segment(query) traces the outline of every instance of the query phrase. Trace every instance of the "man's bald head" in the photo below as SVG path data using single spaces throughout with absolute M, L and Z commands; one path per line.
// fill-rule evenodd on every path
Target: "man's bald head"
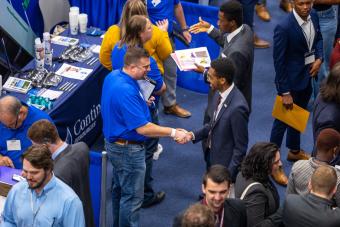
M 6 115 L 17 116 L 18 112 L 19 114 L 20 109 L 22 106 L 21 102 L 16 97 L 12 96 L 6 96 L 0 99 L 0 115 Z

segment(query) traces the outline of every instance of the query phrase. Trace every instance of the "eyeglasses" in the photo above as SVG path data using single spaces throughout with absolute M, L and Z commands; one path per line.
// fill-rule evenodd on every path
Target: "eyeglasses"
M 150 67 L 150 64 L 148 64 L 143 66 L 135 65 L 137 68 L 140 68 L 146 70 L 152 69 Z
M 19 116 L 19 112 L 16 116 L 16 118 L 15 122 L 9 123 L 11 124 L 6 125 L 7 128 L 13 129 L 17 129 L 18 122 Z

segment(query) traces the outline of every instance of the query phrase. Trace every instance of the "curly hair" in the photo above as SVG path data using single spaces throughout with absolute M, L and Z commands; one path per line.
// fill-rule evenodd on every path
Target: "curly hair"
M 273 163 L 274 163 L 276 154 L 279 150 L 279 148 L 276 144 L 267 142 L 259 142 L 254 145 L 250 150 L 248 154 L 243 161 L 241 166 L 241 170 L 242 176 L 248 179 L 252 179 L 255 181 L 262 183 L 267 183 L 269 179 L 269 175 L 271 171 Z

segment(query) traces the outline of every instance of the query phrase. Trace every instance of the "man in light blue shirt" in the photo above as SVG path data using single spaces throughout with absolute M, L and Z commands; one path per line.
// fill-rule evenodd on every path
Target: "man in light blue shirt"
M 3 220 L 1 224 L 2 227 L 16 226 L 21 227 L 33 226 L 38 227 L 61 226 L 66 227 L 70 226 L 75 227 L 84 227 L 85 223 L 82 205 L 80 200 L 70 187 L 54 176 L 53 171 L 53 162 L 50 151 L 46 145 L 31 145 L 23 155 L 23 170 L 22 175 L 26 180 L 20 182 L 13 186 L 8 195 L 3 213 Z

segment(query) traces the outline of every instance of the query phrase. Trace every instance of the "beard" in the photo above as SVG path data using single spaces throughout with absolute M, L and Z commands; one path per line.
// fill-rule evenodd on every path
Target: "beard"
M 47 173 L 45 171 L 44 173 L 44 177 L 41 179 L 42 180 L 35 183 L 34 181 L 31 185 L 28 181 L 29 188 L 32 189 L 37 189 L 41 187 L 44 183 L 47 177 Z

